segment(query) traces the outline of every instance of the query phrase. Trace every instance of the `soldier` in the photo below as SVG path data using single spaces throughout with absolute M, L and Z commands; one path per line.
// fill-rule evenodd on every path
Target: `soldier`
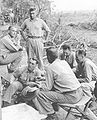
M 77 77 L 78 78 L 82 78 L 83 80 L 83 82 L 88 82 L 88 83 L 92 81 L 97 81 L 97 67 L 90 59 L 86 57 L 86 52 L 83 50 L 79 50 L 76 52 L 76 56 L 78 60 L 78 65 L 75 73 Z
M 39 92 L 38 90 L 36 96 L 33 100 L 34 103 L 37 110 L 42 114 L 46 114 L 47 116 L 47 118 L 41 120 L 58 120 L 57 114 L 53 108 L 52 103 L 66 103 L 73 104 L 78 102 L 82 98 L 83 94 L 85 94 L 82 89 L 81 85 L 75 75 L 72 70 L 68 64 L 65 60 L 62 60 L 58 59 L 57 50 L 54 48 L 50 48 L 46 50 L 48 62 L 50 63 L 49 66 L 46 66 L 46 84 L 45 84 L 41 86 Z M 90 117 L 91 120 L 97 120 L 97 118 L 93 112 L 88 108 L 86 112 L 87 116 Z
M 59 58 L 62 60 L 66 60 L 72 69 L 74 72 L 77 66 L 76 57 L 75 56 L 75 52 L 72 51 L 70 46 L 66 44 L 63 44 L 62 47 L 62 53 L 59 53 Z
M 21 28 L 22 29 L 21 33 L 23 37 L 27 42 L 27 49 L 28 59 L 33 58 L 38 58 L 36 59 L 40 62 L 39 63 L 38 65 L 39 69 L 44 70 L 43 59 L 43 40 L 44 30 L 46 33 L 45 40 L 49 39 L 48 38 L 48 37 L 50 30 L 46 23 L 41 19 L 37 17 L 37 11 L 36 7 L 32 7 L 34 8 L 30 8 L 29 12 L 30 18 L 26 19 L 22 25 Z M 25 38 L 23 32 L 26 28 L 27 38 L 27 39 Z
M 18 45 L 17 44 L 15 41 L 16 35 L 17 37 L 17 32 L 18 30 L 16 26 L 10 26 L 8 30 L 9 30 L 8 34 L 1 39 L 0 42 L 0 65 L 6 65 L 10 64 L 9 70 L 11 71 L 9 72 L 12 72 L 16 69 L 20 62 L 22 58 L 22 49 L 23 51 L 22 46 Z
M 37 86 L 39 85 L 35 82 L 37 77 L 40 78 L 44 78 L 41 76 L 41 72 L 37 67 L 37 63 L 38 63 L 36 59 L 30 59 L 28 62 L 28 66 L 24 66 L 19 68 L 14 72 L 12 77 L 10 77 L 14 80 L 13 81 L 10 85 L 6 91 L 2 100 L 4 101 L 3 103 L 5 104 L 6 103 L 10 105 L 11 103 L 12 97 L 15 93 L 17 91 L 22 91 L 22 94 L 25 96 L 27 93 L 28 92 L 32 90 L 31 87 Z M 37 79 L 38 81 L 40 80 L 38 79 Z
M 47 118 L 44 120 L 57 120 L 57 115 L 56 115 L 52 105 L 52 103 L 74 103 L 78 102 L 81 98 L 83 94 L 83 92 L 81 88 L 81 84 L 80 84 L 72 70 L 69 65 L 65 60 L 62 60 L 58 59 L 57 50 L 54 48 L 50 48 L 46 50 L 47 54 L 47 57 L 49 64 L 50 62 L 49 66 L 46 66 L 46 84 L 44 84 L 41 88 L 39 92 L 38 91 L 36 97 L 33 101 L 36 107 L 42 115 L 43 114 L 47 114 Z

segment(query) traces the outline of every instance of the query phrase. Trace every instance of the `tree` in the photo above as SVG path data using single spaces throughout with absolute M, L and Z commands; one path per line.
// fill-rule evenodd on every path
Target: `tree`
M 38 9 L 38 15 L 40 15 L 40 16 L 45 12 L 47 14 L 51 14 L 51 2 L 48 0 L 33 0 L 35 5 L 37 5 Z
M 15 16 L 15 21 L 18 22 L 22 21 L 23 20 L 28 17 L 28 11 L 30 7 L 35 5 L 36 7 L 37 5 L 38 11 L 38 15 L 44 19 L 45 21 L 47 19 L 51 12 L 51 2 L 48 0 L 3 0 L 2 2 L 4 6 L 4 7 L 8 8 L 12 8 L 14 12 Z

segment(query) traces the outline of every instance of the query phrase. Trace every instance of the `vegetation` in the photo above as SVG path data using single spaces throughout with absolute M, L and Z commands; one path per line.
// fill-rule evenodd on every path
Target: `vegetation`
M 14 24 L 18 24 L 20 26 L 23 22 L 28 16 L 28 11 L 31 6 L 36 6 L 38 9 L 38 16 L 42 18 L 47 23 L 51 30 L 51 33 L 49 39 L 51 41 L 57 45 L 59 46 L 64 41 L 70 44 L 74 49 L 78 43 L 79 45 L 79 42 L 83 42 L 84 41 L 89 46 L 87 47 L 92 47 L 97 48 L 97 43 L 96 45 L 94 40 L 94 42 L 90 41 L 88 41 L 86 36 L 83 35 L 85 34 L 79 34 L 78 30 L 79 31 L 97 31 L 97 15 L 96 11 L 90 13 L 86 12 L 84 13 L 80 12 L 68 13 L 57 13 L 50 11 L 52 10 L 51 5 L 52 1 L 46 0 L 2 0 L 2 10 L 0 18 L 1 25 L 2 24 L 4 23 L 1 21 L 5 21 L 5 23 L 10 23 L 10 13 L 13 13 L 14 15 Z M 77 32 L 74 32 L 75 31 Z
M 85 42 L 88 47 L 88 55 L 97 65 L 97 55 L 96 57 L 97 51 L 97 32 L 96 34 L 97 28 L 97 15 L 96 11 L 89 13 L 76 13 L 78 12 L 70 13 L 57 13 L 50 11 L 52 10 L 51 5 L 51 1 L 47 0 L 2 0 L 2 7 L 0 17 L 0 23 L 1 25 L 0 30 L 4 32 L 2 33 L 6 33 L 3 31 L 5 31 L 7 27 L 6 27 L 2 29 L 2 25 L 12 22 L 10 20 L 10 13 L 13 13 L 14 15 L 14 19 L 13 24 L 17 24 L 20 26 L 23 22 L 28 16 L 28 11 L 31 6 L 37 6 L 38 10 L 38 16 L 43 19 L 47 23 L 51 30 L 51 35 L 50 33 L 49 40 L 53 42 L 52 43 L 50 42 L 47 44 L 50 45 L 53 43 L 57 45 L 58 46 L 64 42 L 68 43 L 69 44 L 75 49 L 80 42 Z M 23 40 L 22 43 L 24 46 Z M 96 113 L 97 115 L 97 112 Z
M 33 6 L 37 6 L 38 10 L 38 16 L 45 20 L 45 21 L 49 26 L 52 32 L 51 33 L 49 39 L 58 45 L 65 41 L 79 42 L 80 38 L 75 36 L 72 31 L 72 29 L 76 29 L 80 30 L 85 29 L 83 30 L 97 31 L 97 22 L 96 17 L 97 19 L 97 15 L 96 11 L 94 14 L 94 18 L 90 17 L 94 13 L 76 13 L 78 12 L 72 13 L 52 13 L 51 8 L 52 10 L 51 5 L 52 1 L 46 0 L 2 0 L 2 11 L 0 19 L 1 17 L 1 22 L 5 20 L 5 22 L 10 22 L 10 13 L 13 13 L 14 15 L 14 23 L 20 25 L 21 25 L 24 20 L 28 17 L 28 13 L 29 7 Z M 82 15 L 82 19 L 81 17 Z

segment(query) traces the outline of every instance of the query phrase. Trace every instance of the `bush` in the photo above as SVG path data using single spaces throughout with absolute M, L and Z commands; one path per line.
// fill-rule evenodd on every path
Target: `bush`
M 91 28 L 91 23 L 80 23 L 80 26 L 81 28 L 90 30 Z
M 97 31 L 97 22 L 93 22 L 95 23 L 92 23 L 92 30 Z

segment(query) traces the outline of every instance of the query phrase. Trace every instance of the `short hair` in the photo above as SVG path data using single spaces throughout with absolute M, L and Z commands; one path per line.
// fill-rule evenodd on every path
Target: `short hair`
M 62 48 L 63 50 L 67 50 L 67 49 L 71 50 L 71 49 L 70 45 L 64 44 L 63 43 Z
M 84 50 L 78 50 L 77 53 L 78 55 L 82 55 L 86 56 L 86 51 Z
M 32 7 L 29 9 L 29 13 L 32 11 L 38 10 L 35 8 L 37 7 Z
M 47 57 L 49 62 L 52 63 L 54 61 L 55 61 L 56 58 L 58 58 L 58 52 L 56 48 L 52 47 L 51 47 L 47 49 L 46 50 Z

